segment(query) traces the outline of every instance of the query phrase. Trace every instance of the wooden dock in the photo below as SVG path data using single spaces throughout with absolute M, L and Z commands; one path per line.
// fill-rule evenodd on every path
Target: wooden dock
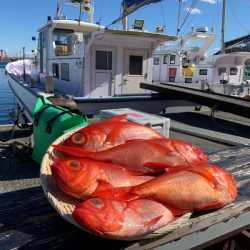
M 124 241 L 117 241 L 98 238 L 79 229 L 63 220 L 52 207 L 46 198 L 39 182 L 39 165 L 30 159 L 27 151 L 23 151 L 23 148 L 10 147 L 5 144 L 0 144 L 0 154 L 1 158 L 0 173 L 0 249 L 51 249 L 55 248 L 62 249 L 107 249 L 111 250 L 120 249 L 160 249 L 205 249 L 220 243 L 224 247 L 229 244 L 242 247 L 240 249 L 248 249 L 249 245 L 250 213 L 250 145 L 228 143 L 216 141 L 190 134 L 186 134 L 171 130 L 170 137 L 176 139 L 185 139 L 202 147 L 205 152 L 210 154 L 210 162 L 225 168 L 233 174 L 237 181 L 239 194 L 235 202 L 223 208 L 213 211 L 193 214 L 190 220 L 189 220 L 179 228 L 169 233 L 158 238 L 130 242 Z M 14 135 L 14 140 L 20 140 L 26 145 L 32 132 L 27 129 L 23 130 L 15 130 Z M 2 126 L 0 129 L 0 141 L 8 139 L 11 134 L 11 126 Z M 174 128 L 174 120 L 171 120 Z
M 168 84 L 156 84 L 140 83 L 141 88 L 154 91 L 166 97 L 166 99 L 185 100 L 196 103 L 202 105 L 214 108 L 215 110 L 219 110 L 228 112 L 250 118 L 250 100 L 245 99 L 236 97 L 229 96 L 212 92 L 205 91 L 179 86 Z

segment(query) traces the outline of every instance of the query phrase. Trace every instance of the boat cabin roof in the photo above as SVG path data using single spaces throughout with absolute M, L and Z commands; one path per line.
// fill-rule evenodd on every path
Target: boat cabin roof
M 165 34 L 156 33 L 143 31 L 131 30 L 118 30 L 106 29 L 105 32 L 116 35 L 129 36 L 134 36 L 140 38 L 148 38 L 153 40 L 164 41 L 176 41 L 178 38 L 175 36 L 173 36 Z
M 246 60 L 250 59 L 250 53 L 248 52 L 239 52 L 233 53 L 234 52 L 226 54 L 221 54 L 214 56 L 214 64 L 217 65 L 227 64 L 242 65 L 244 64 Z
M 76 32 L 81 32 L 88 33 L 93 32 L 104 29 L 104 26 L 99 26 L 101 25 L 86 22 L 75 20 L 52 20 L 50 21 L 39 29 L 38 28 L 38 32 L 41 32 L 45 30 L 49 27 L 52 27 L 53 30 L 57 28 L 58 29 L 68 29 L 73 30 Z

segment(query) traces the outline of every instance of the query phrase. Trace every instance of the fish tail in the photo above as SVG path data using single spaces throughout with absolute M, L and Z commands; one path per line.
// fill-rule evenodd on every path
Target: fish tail
M 110 121 L 112 122 L 121 121 L 126 121 L 127 123 L 127 116 L 129 115 L 125 114 L 120 114 L 122 115 L 118 115 L 108 119 L 107 122 L 111 122 Z

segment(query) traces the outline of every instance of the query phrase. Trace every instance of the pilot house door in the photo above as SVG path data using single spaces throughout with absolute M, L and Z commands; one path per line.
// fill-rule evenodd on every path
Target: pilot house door
M 147 92 L 145 90 L 140 88 L 140 83 L 143 82 L 147 82 L 147 51 L 145 50 L 132 50 L 126 49 L 124 53 L 125 53 L 125 63 L 123 79 L 122 88 L 123 86 L 122 93 L 125 94 L 130 94 L 143 93 Z
M 112 88 L 112 80 L 114 75 L 115 65 L 115 50 L 111 48 L 107 49 L 100 47 L 94 49 L 94 63 L 93 67 L 94 67 L 93 73 L 94 75 L 93 80 L 94 78 L 94 84 L 92 94 L 93 97 L 105 97 L 113 95 Z

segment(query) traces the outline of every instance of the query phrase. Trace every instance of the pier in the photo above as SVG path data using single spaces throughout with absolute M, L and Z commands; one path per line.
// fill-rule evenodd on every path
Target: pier
M 220 110 L 250 118 L 250 101 L 246 99 L 235 97 L 225 95 L 201 90 L 178 86 L 174 86 L 170 84 L 156 84 L 140 83 L 140 87 L 144 89 L 155 91 L 163 95 L 169 100 L 186 100 L 195 103 L 213 108 L 215 110 Z
M 223 208 L 213 211 L 208 211 L 201 213 L 194 213 L 188 221 L 184 223 L 177 229 L 167 234 L 151 239 L 146 239 L 138 241 L 117 241 L 98 238 L 64 221 L 53 208 L 45 196 L 39 181 L 39 165 L 30 158 L 28 149 L 31 141 L 32 131 L 28 128 L 18 129 L 10 125 L 0 126 L 0 154 L 1 158 L 0 177 L 0 216 L 1 220 L 0 235 L 0 241 L 1 249 L 26 248 L 33 248 L 46 249 L 57 248 L 70 249 L 82 246 L 86 249 L 168 249 L 214 249 L 213 247 L 232 245 L 244 247 L 249 246 L 250 212 L 250 146 L 249 119 L 223 112 L 218 111 L 212 119 L 210 116 L 210 110 L 177 113 L 167 109 L 166 117 L 171 117 L 170 138 L 186 140 L 201 147 L 205 153 L 209 154 L 209 161 L 230 171 L 237 180 L 238 190 L 238 196 L 235 202 Z

